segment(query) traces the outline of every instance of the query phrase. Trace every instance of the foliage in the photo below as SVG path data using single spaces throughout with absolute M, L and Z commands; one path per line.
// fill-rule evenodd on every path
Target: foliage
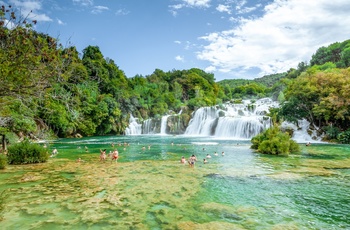
M 40 145 L 35 143 L 31 143 L 28 139 L 25 139 L 25 140 L 19 143 L 12 145 L 8 148 L 8 153 L 7 155 L 9 164 L 25 164 L 40 163 L 48 161 L 49 155 L 46 149 Z
M 345 131 L 340 133 L 338 136 L 338 139 L 340 143 L 346 144 L 350 144 L 350 129 L 349 129 Z
M 0 72 L 0 77 L 1 81 L 0 88 L 0 117 L 11 118 L 11 122 L 3 125 L 9 132 L 21 132 L 28 134 L 34 131 L 37 127 L 36 121 L 40 100 L 44 98 L 52 84 L 64 80 L 64 75 L 62 75 L 64 62 L 61 53 L 62 47 L 58 45 L 57 40 L 45 34 L 39 33 L 33 30 L 31 25 L 36 23 L 36 21 L 31 22 L 26 18 L 16 17 L 14 9 L 2 7 L 0 21 L 0 61 L 1 65 Z
M 289 153 L 298 152 L 299 150 L 299 146 L 295 141 L 290 138 L 289 134 L 281 132 L 278 127 L 279 126 L 273 126 L 262 133 L 252 138 L 251 143 L 252 141 L 252 147 L 250 148 L 255 149 L 259 152 L 264 154 L 283 155 L 288 155 Z
M 258 84 L 262 85 L 266 87 L 271 87 L 279 81 L 286 77 L 287 73 L 278 73 L 274 74 L 266 75 L 260 78 L 255 78 L 253 81 Z
M 323 130 L 325 130 L 327 137 L 330 140 L 335 140 L 339 137 L 338 136 L 341 132 L 339 128 L 337 127 L 335 127 L 331 125 L 329 126 L 323 127 Z
M 4 154 L 0 153 L 0 169 L 5 169 L 6 166 L 8 161 L 7 156 Z
M 310 62 L 311 66 L 316 65 L 322 65 L 328 62 L 334 63 L 338 68 L 343 68 L 350 67 L 350 40 L 345 40 L 347 41 L 333 43 L 326 47 L 320 47 L 312 57 L 311 61 Z

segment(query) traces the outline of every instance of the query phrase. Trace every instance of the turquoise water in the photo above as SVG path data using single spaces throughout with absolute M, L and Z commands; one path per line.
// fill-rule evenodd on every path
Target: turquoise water
M 309 147 L 302 146 L 302 153 L 285 157 L 261 155 L 250 150 L 250 142 L 246 140 L 215 139 L 204 137 L 164 136 L 145 136 L 97 137 L 77 139 L 62 139 L 49 144 L 48 149 L 57 148 L 59 153 L 45 164 L 26 166 L 9 166 L 0 176 L 0 190 L 12 198 L 3 198 L 2 220 L 0 224 L 6 229 L 179 229 L 350 229 L 350 147 L 345 145 L 315 144 Z M 118 162 L 107 161 L 99 162 L 99 149 L 107 149 L 107 153 L 113 149 L 112 144 L 118 149 L 120 157 Z M 198 160 L 193 168 L 179 163 L 181 155 L 188 159 L 192 154 L 196 154 Z M 207 154 L 211 155 L 206 165 L 202 163 Z M 83 159 L 81 163 L 75 162 L 79 158 Z

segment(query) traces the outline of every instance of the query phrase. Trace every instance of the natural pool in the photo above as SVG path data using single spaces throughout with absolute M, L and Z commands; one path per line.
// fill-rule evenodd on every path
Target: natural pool
M 350 147 L 345 145 L 315 144 L 308 147 L 302 146 L 302 153 L 285 157 L 267 156 L 254 153 L 250 148 L 250 142 L 242 140 L 228 140 L 199 137 L 143 135 L 139 136 L 95 137 L 79 139 L 62 139 L 48 145 L 49 149 L 57 148 L 60 153 L 45 164 L 10 166 L 0 172 L 0 229 L 216 229 L 350 229 Z M 111 142 L 118 149 L 120 157 L 117 163 L 109 161 L 99 162 L 99 149 L 112 150 Z M 182 155 L 188 159 L 191 154 L 196 154 L 198 160 L 194 168 L 178 163 Z M 203 159 L 209 153 L 212 157 L 207 165 L 202 163 Z M 80 157 L 84 162 L 76 161 Z M 224 150 L 225 156 L 220 155 Z M 124 147 L 124 143 L 131 144 Z

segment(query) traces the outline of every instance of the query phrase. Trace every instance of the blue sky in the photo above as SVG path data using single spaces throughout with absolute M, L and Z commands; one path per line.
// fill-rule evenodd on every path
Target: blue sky
M 187 0 L 10 0 L 4 1 L 0 0 L 0 4 L 14 6 L 25 16 L 31 10 L 30 17 L 38 21 L 35 29 L 58 38 L 64 46 L 75 45 L 80 53 L 89 45 L 99 46 L 104 57 L 113 59 L 120 69 L 124 71 L 127 77 L 132 77 L 137 74 L 144 75 L 150 75 L 156 68 L 166 71 L 188 69 L 195 67 L 214 73 L 216 80 L 241 78 L 252 79 L 268 74 L 283 72 L 303 61 L 309 61 L 313 53 L 320 47 L 350 39 L 350 0 Z

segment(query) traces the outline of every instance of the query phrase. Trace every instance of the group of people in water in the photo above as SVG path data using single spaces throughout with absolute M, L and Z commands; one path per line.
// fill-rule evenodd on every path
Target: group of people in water
M 107 154 L 107 149 L 100 149 L 99 161 L 103 162 L 109 159 L 113 161 L 117 162 L 119 158 L 119 153 L 117 149 L 115 147 L 114 143 L 111 143 L 112 150 Z M 195 167 L 194 166 L 197 161 L 197 159 L 196 155 L 192 154 L 188 159 L 188 161 L 183 155 L 179 161 L 183 164 L 189 163 L 187 164 L 191 167 Z M 205 164 L 209 163 L 209 159 L 213 157 L 208 153 L 203 160 L 203 164 Z M 124 150 L 126 150 L 126 147 L 131 145 L 128 143 L 120 143 L 118 144 L 119 148 L 124 146 Z M 152 145 L 148 145 L 147 149 L 146 146 L 142 146 L 141 150 L 146 150 L 146 149 L 150 150 Z M 58 152 L 56 148 L 52 151 L 52 156 L 56 156 Z M 81 158 L 77 158 L 77 162 L 84 162 Z M 214 152 L 213 156 L 219 156 L 218 152 Z M 85 152 L 89 152 L 88 147 L 85 146 Z M 226 154 L 222 151 L 221 156 L 223 156 Z M 173 146 L 174 144 L 172 141 L 171 145 Z M 203 148 L 202 150 L 204 151 L 207 149 Z M 81 146 L 77 148 L 81 149 Z M 186 150 L 186 148 L 183 149 Z
M 114 149 L 113 152 L 111 150 L 110 153 L 109 152 L 108 156 L 112 161 L 117 161 L 119 157 L 119 153 L 117 149 Z M 102 150 L 100 148 L 100 161 L 105 161 L 107 158 L 106 149 Z
M 197 163 L 197 158 L 194 154 L 192 155 L 191 155 L 189 159 L 187 160 L 189 161 L 186 161 L 186 159 L 183 155 L 180 161 L 180 163 L 185 164 L 187 163 L 185 162 L 189 162 L 188 163 L 190 167 L 194 167 L 195 163 L 196 161 Z M 208 153 L 204 159 L 203 157 L 203 162 L 204 164 L 209 163 L 208 159 L 212 158 L 211 157 L 210 153 L 209 155 Z M 216 152 L 213 154 L 216 156 L 220 155 Z M 223 156 L 225 155 L 224 151 L 220 154 Z M 203 147 L 203 151 L 205 150 Z

